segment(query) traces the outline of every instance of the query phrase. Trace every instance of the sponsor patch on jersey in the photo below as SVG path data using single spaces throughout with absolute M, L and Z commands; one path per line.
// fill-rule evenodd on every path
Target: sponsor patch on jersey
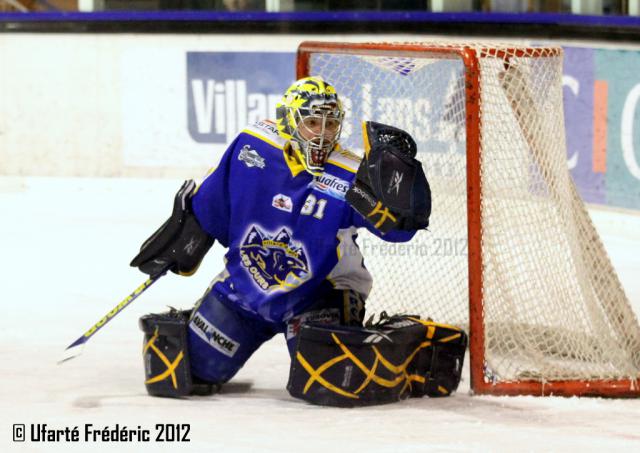
M 265 159 L 259 155 L 257 151 L 250 148 L 250 145 L 244 145 L 240 152 L 238 156 L 238 160 L 243 161 L 248 168 L 257 167 L 261 169 L 265 169 Z
M 195 333 L 212 347 L 223 354 L 229 357 L 233 357 L 239 348 L 240 344 L 226 335 L 197 312 L 189 324 L 190 329 L 195 332 Z
M 325 309 L 304 313 L 291 319 L 287 325 L 286 339 L 288 340 L 296 336 L 299 332 L 301 325 L 305 323 L 313 323 L 327 325 L 336 325 L 340 323 L 340 310 L 336 308 L 332 308 L 330 309 Z
M 255 127 L 271 134 L 278 136 L 278 132 L 277 127 L 274 123 L 268 120 L 259 120 L 254 124 L 254 128 Z
M 343 201 L 347 192 L 351 184 L 345 180 L 329 174 L 325 173 L 315 179 L 308 185 L 315 190 L 326 194 L 332 197 Z
M 292 202 L 291 198 L 283 194 L 277 194 L 272 200 L 272 206 L 277 209 L 291 213 L 293 208 Z
M 290 232 L 284 227 L 276 233 L 265 232 L 257 225 L 252 225 L 249 230 L 240 248 L 241 262 L 257 286 L 262 290 L 266 292 L 277 290 L 283 290 L 287 291 L 298 287 L 311 277 L 311 273 L 306 254 L 301 243 L 294 241 Z

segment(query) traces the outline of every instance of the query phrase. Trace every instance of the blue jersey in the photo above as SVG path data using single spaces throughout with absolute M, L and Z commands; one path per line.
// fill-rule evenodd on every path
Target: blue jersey
M 253 316 L 271 322 L 286 322 L 313 303 L 313 294 L 329 283 L 334 289 L 352 289 L 366 298 L 371 288 L 372 280 L 355 241 L 358 227 L 366 227 L 376 234 L 381 234 L 345 201 L 345 195 L 354 180 L 359 161 L 358 157 L 337 147 L 331 154 L 321 176 L 315 177 L 305 170 L 291 149 L 290 143 L 280 137 L 274 123 L 261 121 L 243 130 L 229 146 L 216 169 L 206 177 L 193 196 L 193 210 L 202 228 L 228 249 L 225 258 L 225 270 L 213 281 L 212 292 L 224 303 L 241 309 Z M 391 231 L 382 238 L 388 241 L 408 241 L 415 232 Z

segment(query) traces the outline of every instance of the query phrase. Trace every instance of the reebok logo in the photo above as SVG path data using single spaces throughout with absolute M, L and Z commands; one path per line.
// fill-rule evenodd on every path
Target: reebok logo
M 394 190 L 396 197 L 399 193 L 401 183 L 404 175 L 396 170 L 394 170 L 390 183 L 386 193 L 391 194 Z
M 212 347 L 223 354 L 229 357 L 233 357 L 241 344 L 230 338 L 210 323 L 197 312 L 189 324 L 190 329 L 194 331 L 195 333 Z
M 371 343 L 373 344 L 378 343 L 384 339 L 392 343 L 394 343 L 393 342 L 390 337 L 389 337 L 385 334 L 381 332 L 377 332 L 370 335 L 362 341 L 364 342 L 362 343 Z
M 369 203 L 372 207 L 376 205 L 376 200 L 372 197 L 366 192 L 359 187 L 357 186 L 353 186 L 351 190 L 355 193 L 360 196 Z
M 195 237 L 192 237 L 186 245 L 185 244 L 184 251 L 188 254 L 186 255 L 191 255 L 195 252 L 198 247 L 200 243 Z

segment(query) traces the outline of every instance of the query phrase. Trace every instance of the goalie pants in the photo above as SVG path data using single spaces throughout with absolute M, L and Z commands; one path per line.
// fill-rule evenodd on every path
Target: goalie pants
M 231 302 L 224 302 L 216 298 L 213 291 L 208 292 L 194 310 L 189 321 L 188 330 L 188 341 L 192 375 L 208 382 L 221 384 L 227 382 L 237 373 L 256 350 L 264 343 L 280 332 L 285 334 L 290 355 L 295 353 L 297 335 L 300 325 L 306 322 L 322 323 L 328 325 L 352 325 L 361 326 L 364 315 L 364 303 L 361 297 L 352 291 L 327 288 L 307 310 L 284 323 L 272 323 L 257 318 L 234 306 Z

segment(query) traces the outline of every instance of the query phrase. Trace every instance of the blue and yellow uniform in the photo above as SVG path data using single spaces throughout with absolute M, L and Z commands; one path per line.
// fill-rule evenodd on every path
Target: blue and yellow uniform
M 289 142 L 280 136 L 274 123 L 261 121 L 242 131 L 226 150 L 218 166 L 201 184 L 192 199 L 193 211 L 202 228 L 228 249 L 225 258 L 226 265 L 192 314 L 189 326 L 189 344 L 192 372 L 199 378 L 215 382 L 225 382 L 233 376 L 260 345 L 277 333 L 286 331 L 290 351 L 295 337 L 294 328 L 306 314 L 314 313 L 313 319 L 328 322 L 347 322 L 349 317 L 349 304 L 366 298 L 371 288 L 372 280 L 355 241 L 358 228 L 364 227 L 379 235 L 375 228 L 345 201 L 345 195 L 354 180 L 359 161 L 358 157 L 337 147 L 332 152 L 321 175 L 313 176 L 305 170 Z M 412 238 L 413 232 L 391 231 L 382 239 L 401 243 Z

